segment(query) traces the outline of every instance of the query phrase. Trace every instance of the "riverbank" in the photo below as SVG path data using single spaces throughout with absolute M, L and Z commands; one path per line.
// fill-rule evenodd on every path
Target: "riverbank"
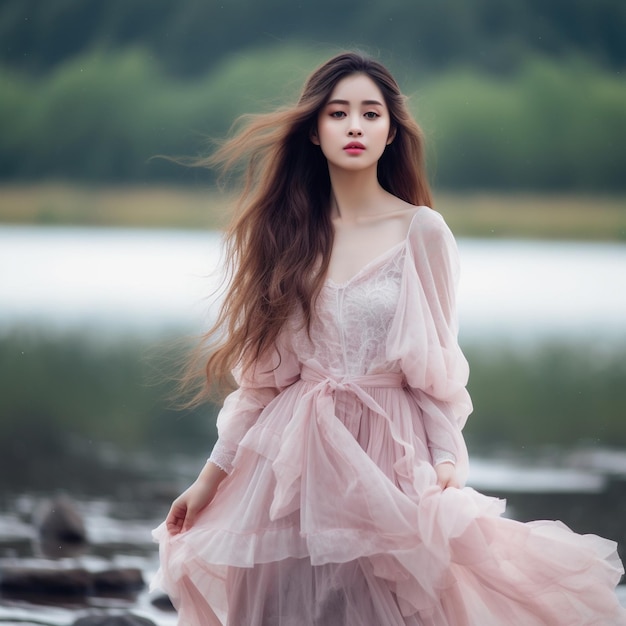
M 201 229 L 222 229 L 228 220 L 229 197 L 218 193 L 207 184 L 183 187 L 165 186 L 118 186 L 92 187 L 60 183 L 0 184 L 0 223 L 11 224 L 68 225 Z M 558 239 L 608 241 L 626 241 L 626 196 L 585 196 L 570 194 L 541 194 L 490 192 L 467 194 L 443 192 L 435 194 L 435 206 L 446 218 L 455 234 L 460 237 Z
M 150 593 L 148 587 L 158 565 L 157 546 L 151 541 L 151 530 L 164 519 L 172 498 L 193 479 L 205 457 L 153 454 L 140 457 L 125 456 L 114 465 L 128 472 L 124 480 L 116 480 L 112 465 L 102 465 L 98 472 L 109 481 L 94 483 L 92 474 L 84 474 L 82 461 L 78 459 L 72 475 L 83 479 L 69 487 L 63 483 L 63 491 L 83 522 L 87 540 L 78 556 L 52 560 L 41 554 L 40 528 L 37 524 L 37 515 L 58 491 L 37 483 L 0 490 L 0 570 L 14 574 L 43 573 L 48 581 L 65 580 L 82 570 L 105 579 L 123 581 L 131 572 L 140 584 L 114 593 L 111 589 L 79 588 L 81 579 L 71 578 L 73 595 L 58 587 L 43 597 L 40 589 L 3 589 L 0 595 L 0 622 L 16 626 L 20 624 L 66 626 L 87 615 L 135 614 L 159 626 L 174 626 L 177 617 L 164 602 L 154 603 L 160 594 Z M 526 459 L 522 464 L 508 458 L 473 458 L 473 466 L 479 469 L 470 485 L 489 495 L 507 499 L 507 516 L 522 521 L 533 519 L 561 519 L 578 533 L 591 532 L 618 541 L 622 558 L 624 554 L 624 507 L 619 506 L 624 494 L 624 474 L 616 467 L 609 471 L 594 450 L 569 457 L 567 467 L 555 468 L 549 459 Z M 626 586 L 617 589 L 621 604 L 626 603 Z M 618 466 L 623 469 L 626 456 L 620 451 Z M 588 477 L 596 478 L 597 485 L 589 485 Z M 607 450 L 599 450 L 599 454 L 612 454 Z

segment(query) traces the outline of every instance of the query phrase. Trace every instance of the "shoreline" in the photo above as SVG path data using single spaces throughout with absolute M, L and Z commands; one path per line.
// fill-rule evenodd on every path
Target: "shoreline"
M 221 230 L 228 223 L 231 197 L 218 192 L 212 186 L 199 184 L 176 187 L 171 185 L 87 185 L 57 182 L 0 184 L 0 223 L 8 224 L 98 226 Z M 435 193 L 435 208 L 442 214 L 457 237 L 507 238 L 626 242 L 626 195 L 599 195 L 567 193 L 509 192 L 488 191 L 467 193 L 443 191 Z

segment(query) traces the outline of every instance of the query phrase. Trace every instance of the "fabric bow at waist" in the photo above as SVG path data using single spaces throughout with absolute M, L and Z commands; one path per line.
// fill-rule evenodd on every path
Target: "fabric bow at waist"
M 402 387 L 404 384 L 404 376 L 399 372 L 388 372 L 381 374 L 364 374 L 360 376 L 342 376 L 338 378 L 331 375 L 326 371 L 319 364 L 314 361 L 309 361 L 303 365 L 300 374 L 300 378 L 306 382 L 326 385 L 332 390 L 351 391 L 358 395 L 358 390 L 367 387 Z
M 307 458 L 326 459 L 329 465 L 335 466 L 348 447 L 359 446 L 336 415 L 335 396 L 338 391 L 351 393 L 364 405 L 390 423 L 389 415 L 368 392 L 368 388 L 403 388 L 404 378 L 401 373 L 383 373 L 335 378 L 314 361 L 309 361 L 302 366 L 301 381 L 314 385 L 299 400 L 293 416 L 282 434 L 279 451 L 272 465 L 277 482 L 270 514 L 271 519 L 278 519 L 300 508 L 299 496 L 303 468 Z

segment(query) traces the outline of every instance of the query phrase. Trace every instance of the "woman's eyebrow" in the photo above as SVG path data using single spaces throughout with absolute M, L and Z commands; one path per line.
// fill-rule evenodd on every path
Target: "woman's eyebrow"
M 345 100 L 338 99 L 334 99 L 332 100 L 327 102 L 327 105 L 336 104 L 345 105 L 349 105 L 350 103 L 349 101 Z M 383 106 L 382 103 L 376 100 L 364 100 L 360 103 L 363 105 L 374 105 Z

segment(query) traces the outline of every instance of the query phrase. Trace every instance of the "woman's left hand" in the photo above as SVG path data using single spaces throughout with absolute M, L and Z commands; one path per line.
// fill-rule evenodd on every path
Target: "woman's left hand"
M 455 464 L 448 462 L 444 462 L 435 466 L 435 470 L 437 477 L 437 485 L 443 490 L 444 490 L 450 487 L 460 489 L 460 485 L 457 478 Z

